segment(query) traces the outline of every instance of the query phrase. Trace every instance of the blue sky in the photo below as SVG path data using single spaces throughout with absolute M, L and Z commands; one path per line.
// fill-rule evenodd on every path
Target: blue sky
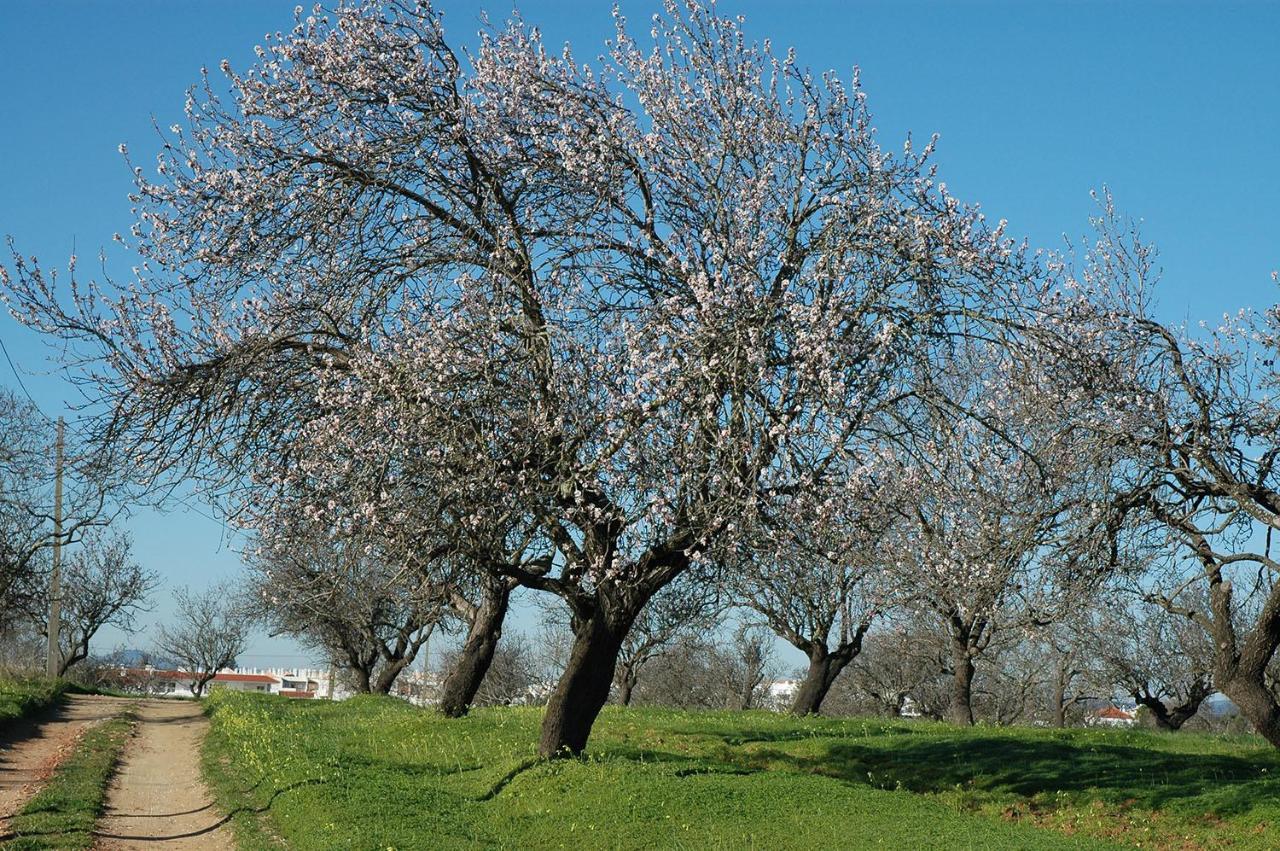
M 721 12 L 746 15 L 749 34 L 795 47 L 802 61 L 817 70 L 860 68 L 883 145 L 897 148 L 908 129 L 921 140 L 938 131 L 940 173 L 957 196 L 974 201 L 1038 245 L 1060 247 L 1064 234 L 1080 237 L 1093 210 L 1089 189 L 1108 184 L 1124 212 L 1144 220 L 1145 235 L 1159 245 L 1164 276 L 1157 307 L 1167 321 L 1211 319 L 1245 306 L 1267 306 L 1279 301 L 1269 277 L 1280 258 L 1280 3 L 878 2 L 722 2 Z M 133 260 L 110 244 L 111 233 L 128 229 L 130 176 L 116 149 L 124 141 L 142 165 L 159 147 L 152 127 L 180 120 L 184 89 L 224 57 L 244 68 L 264 33 L 291 27 L 293 2 L 40 2 L 8 0 L 0 7 L 0 234 L 12 235 L 21 251 L 60 264 L 75 248 L 84 274 L 99 247 L 109 247 L 109 268 L 128 270 Z M 140 560 L 163 575 L 167 585 L 201 585 L 239 570 L 233 544 L 217 523 L 180 506 L 166 514 L 141 510 L 128 521 Z M 609 2 L 520 2 L 521 13 L 554 43 L 570 41 L 581 59 L 595 56 L 612 28 Z M 3 315 L 0 335 L 23 371 L 25 383 L 48 414 L 67 413 L 74 394 L 49 368 L 41 343 Z M 483 8 L 498 19 L 511 12 L 510 2 L 441 1 L 454 43 L 471 43 Z M 249 665 L 294 664 L 308 658 L 287 642 L 260 638 L 241 661 Z M 659 0 L 628 0 L 621 5 L 640 33 Z M 167 592 L 149 623 L 168 614 Z M 7 364 L 0 362 L 0 384 L 13 385 Z M 102 650 L 126 639 L 113 633 L 100 642 Z M 523 613 L 522 628 L 532 630 L 532 615 Z

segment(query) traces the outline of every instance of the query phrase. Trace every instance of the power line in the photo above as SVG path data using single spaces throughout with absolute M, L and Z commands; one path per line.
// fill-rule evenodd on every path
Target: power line
M 50 423 L 56 422 L 45 413 L 33 397 L 26 386 L 4 342 L 3 337 L 0 337 L 0 348 L 20 388 L 28 400 L 38 413 Z

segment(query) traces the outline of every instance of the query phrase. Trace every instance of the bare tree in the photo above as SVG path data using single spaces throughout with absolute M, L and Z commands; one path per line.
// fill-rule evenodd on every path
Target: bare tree
M 1114 466 L 1116 523 L 1123 522 L 1121 545 L 1155 568 L 1144 589 L 1146 597 L 1177 616 L 1195 622 L 1207 633 L 1214 651 L 1213 680 L 1268 741 L 1280 748 L 1280 703 L 1266 685 L 1267 670 L 1280 646 L 1280 567 L 1268 548 L 1273 532 L 1280 529 L 1280 405 L 1277 401 L 1280 310 L 1245 312 L 1198 336 L 1162 325 L 1149 317 L 1146 297 L 1157 279 L 1154 248 L 1143 241 L 1137 227 L 1118 216 L 1108 195 L 1090 249 L 1067 270 L 1094 291 L 1088 311 L 1082 307 L 1074 335 L 1062 349 L 1058 377 L 1098 403 L 1088 418 L 1080 421 L 1102 442 L 1120 453 Z
M 388 694 L 401 672 L 410 666 L 447 610 L 447 588 L 399 552 L 381 548 L 382 538 L 358 533 L 337 537 L 321 525 L 278 512 L 274 529 L 260 533 L 249 561 L 250 579 L 243 596 L 247 610 L 267 624 L 272 633 L 292 635 L 323 652 L 349 671 L 356 691 Z
M 15 617 L 4 624 L 0 624 L 0 672 L 28 676 L 34 671 L 44 672 L 47 649 L 47 643 L 40 630 L 28 619 Z
M 1178 730 L 1197 713 L 1202 703 L 1216 691 L 1213 682 L 1214 652 L 1210 637 L 1191 618 L 1169 612 L 1165 607 L 1146 603 L 1134 594 L 1117 591 L 1102 605 L 1097 608 L 1087 627 L 1087 634 L 1096 659 L 1098 681 L 1128 693 L 1138 704 L 1149 709 L 1158 729 Z M 1194 595 L 1186 592 L 1181 601 L 1192 606 Z
M 688 576 L 680 578 L 656 594 L 642 610 L 625 639 L 619 652 L 614 684 L 617 691 L 618 702 L 625 706 L 630 704 L 642 672 L 669 651 L 682 637 L 713 632 L 723 605 L 716 585 Z
M 1081 611 L 1080 615 L 1049 625 L 1039 638 L 1049 677 L 1047 701 L 1052 725 L 1059 728 L 1067 727 L 1068 713 L 1077 712 L 1091 700 L 1097 700 L 1102 693 L 1092 676 L 1095 645 L 1077 627 L 1078 622 L 1088 616 L 1092 603 Z
M 227 588 L 215 585 L 203 592 L 194 592 L 186 588 L 177 588 L 174 593 L 177 609 L 174 621 L 160 628 L 156 641 L 156 652 L 174 661 L 191 677 L 191 690 L 197 696 L 202 695 L 206 686 L 222 669 L 234 666 L 236 659 L 245 649 L 251 618 L 240 606 L 236 598 Z
M 689 709 L 752 709 L 763 705 L 770 678 L 776 674 L 771 633 L 757 625 L 740 624 L 727 636 L 682 632 L 666 650 L 647 665 L 644 677 L 638 681 L 633 696 L 633 703 Z
M 840 688 L 832 696 L 840 713 L 851 713 L 867 708 L 877 713 L 897 717 L 910 707 L 928 717 L 941 718 L 950 699 L 949 668 L 950 653 L 949 644 L 936 630 L 922 629 L 920 624 L 903 620 L 869 632 L 864 639 L 863 651 L 852 664 Z
M 65 547 L 81 540 L 82 536 L 109 523 L 117 510 L 108 508 L 108 497 L 121 474 L 105 457 L 82 445 L 73 432 L 63 449 L 63 497 L 59 522 L 60 536 L 54 533 L 54 482 L 57 475 L 55 456 L 56 426 L 34 404 L 5 388 L 0 388 L 0 627 L 12 616 L 43 617 L 49 602 L 44 590 L 50 565 L 50 550 L 56 541 Z
M 29 611 L 36 606 L 43 570 L 47 567 L 45 550 L 50 532 L 46 519 L 51 507 L 51 499 L 47 487 L 52 475 L 51 452 L 53 432 L 38 410 L 6 388 L 0 388 L 0 628 L 21 612 Z
M 59 676 L 64 676 L 70 668 L 90 657 L 90 643 L 102 627 L 110 625 L 131 633 L 138 613 L 150 610 L 150 596 L 160 584 L 156 572 L 146 570 L 133 560 L 131 539 L 125 534 L 114 534 L 99 531 L 86 534 L 78 550 L 63 566 L 60 641 Z M 46 610 L 47 602 L 42 601 L 41 612 Z
M 729 708 L 744 710 L 755 708 L 759 705 L 774 665 L 773 636 L 767 629 L 755 624 L 743 622 L 735 628 L 730 641 L 715 648 Z

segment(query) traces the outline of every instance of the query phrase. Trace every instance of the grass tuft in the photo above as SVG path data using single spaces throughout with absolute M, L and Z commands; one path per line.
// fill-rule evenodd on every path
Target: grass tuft
M 0 732 L 11 723 L 35 714 L 60 702 L 69 687 L 65 681 L 40 678 L 18 678 L 0 677 Z

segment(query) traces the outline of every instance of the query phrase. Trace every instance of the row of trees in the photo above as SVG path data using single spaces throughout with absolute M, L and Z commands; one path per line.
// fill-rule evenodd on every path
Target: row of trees
M 138 614 L 147 609 L 149 596 L 157 584 L 157 575 L 141 567 L 133 557 L 130 537 L 108 529 L 111 515 L 106 508 L 106 481 L 93 460 L 75 451 L 64 465 L 64 513 L 55 526 L 55 425 L 32 403 L 6 388 L 0 388 L 0 632 L 9 645 L 31 643 L 23 638 L 40 638 L 43 659 L 51 600 L 52 553 L 55 543 L 63 547 L 59 601 L 61 610 L 56 666 L 59 677 L 89 656 L 91 640 L 107 625 L 130 631 Z
M 1197 624 L 1213 638 L 1213 681 L 1278 746 L 1280 708 L 1265 676 L 1280 639 L 1280 592 L 1263 534 L 1280 522 L 1274 480 L 1276 313 L 1249 314 L 1199 338 L 1166 328 L 1150 318 L 1151 254 L 1104 202 L 1095 243 L 1075 254 L 1036 254 L 947 192 L 930 161 L 933 146 L 881 149 L 858 81 L 812 74 L 699 3 L 669 3 L 642 42 L 620 16 L 605 55 L 593 64 L 547 48 L 523 21 L 483 30 L 477 50 L 461 55 L 448 45 L 439 15 L 423 2 L 362 2 L 301 18 L 292 32 L 269 38 L 252 69 L 206 77 L 188 96 L 186 125 L 171 128 L 152 177 L 136 168 L 135 225 L 126 243 L 142 258 L 132 278 L 62 286 L 48 268 L 15 254 L 2 283 L 16 314 L 73 355 L 69 373 L 97 403 L 91 443 L 136 471 L 141 496 L 189 479 L 257 537 L 251 559 L 268 585 L 266 614 L 305 629 L 352 661 L 393 667 L 440 611 L 459 612 L 469 626 L 443 705 L 464 712 L 492 659 L 511 591 L 519 585 L 559 600 L 573 638 L 542 722 L 541 753 L 580 752 L 621 668 L 624 688 L 670 588 L 682 604 L 718 594 L 748 608 L 810 659 L 796 711 L 815 711 L 886 612 L 905 607 L 945 624 L 954 720 L 970 723 L 974 674 L 1000 633 L 1054 623 L 1109 576 L 1132 577 L 1142 597 Z M 377 611 L 378 635 L 325 635 L 324 613 Z
M 131 536 L 111 528 L 119 510 L 113 497 L 120 485 L 119 471 L 94 447 L 70 440 L 61 471 L 64 497 L 61 512 L 55 519 L 56 427 L 32 402 L 5 388 L 0 388 L 0 667 L 24 671 L 45 668 L 52 593 L 52 555 L 55 545 L 62 547 L 58 596 L 59 620 L 56 674 L 64 677 L 91 658 L 92 644 L 106 626 L 134 634 L 139 615 L 151 611 L 153 596 L 161 581 L 157 572 L 144 568 L 134 557 Z M 193 686 L 199 692 L 218 670 L 233 664 L 245 646 L 254 618 L 223 589 L 215 588 L 203 593 L 177 589 L 175 615 L 156 635 L 156 653 L 193 674 Z

